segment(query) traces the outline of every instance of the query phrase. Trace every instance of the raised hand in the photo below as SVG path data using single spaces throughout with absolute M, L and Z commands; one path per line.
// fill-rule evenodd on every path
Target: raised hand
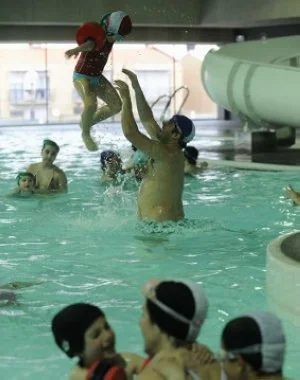
M 128 76 L 131 82 L 133 88 L 135 88 L 135 86 L 139 84 L 137 76 L 135 73 L 127 69 L 123 68 L 122 71 L 124 74 Z
M 130 97 L 130 93 L 128 85 L 123 81 L 121 80 L 115 80 L 114 83 L 115 83 L 115 87 L 118 91 L 119 92 L 122 99 Z
M 75 59 L 78 56 L 79 52 L 74 49 L 69 49 L 71 50 L 67 50 L 65 53 L 65 57 L 68 59 L 70 59 L 73 55 Z

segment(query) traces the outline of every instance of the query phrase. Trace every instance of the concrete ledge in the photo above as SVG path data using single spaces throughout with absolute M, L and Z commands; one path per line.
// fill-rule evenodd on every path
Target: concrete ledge
M 287 234 L 285 234 L 270 242 L 267 248 L 266 282 L 267 299 L 270 306 L 276 313 L 296 325 L 300 325 L 300 247 L 300 231 Z
M 239 131 L 235 133 L 235 149 L 241 152 L 256 153 L 275 152 L 277 148 L 277 144 L 276 135 L 275 131 L 263 130 L 252 130 L 248 131 Z

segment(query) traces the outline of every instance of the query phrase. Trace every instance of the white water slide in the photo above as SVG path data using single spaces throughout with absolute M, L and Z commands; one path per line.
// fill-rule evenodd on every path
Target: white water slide
M 293 36 L 289 37 L 276 38 L 258 41 L 242 42 L 225 45 L 216 50 L 211 50 L 206 56 L 202 68 L 202 79 L 205 89 L 212 100 L 244 119 L 251 120 L 259 126 L 285 126 L 300 127 L 300 36 Z

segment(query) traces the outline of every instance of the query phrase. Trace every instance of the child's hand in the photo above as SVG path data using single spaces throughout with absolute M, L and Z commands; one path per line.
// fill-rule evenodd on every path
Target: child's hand
M 67 50 L 65 53 L 65 57 L 68 59 L 70 59 L 73 55 L 75 59 L 78 56 L 79 52 L 74 49 L 69 49 L 71 50 Z
M 207 347 L 203 345 L 196 343 L 194 343 L 191 349 L 182 349 L 180 350 L 181 358 L 183 361 L 184 365 L 188 368 L 196 368 L 199 366 L 210 364 L 214 362 L 215 362 L 215 357 L 213 352 Z

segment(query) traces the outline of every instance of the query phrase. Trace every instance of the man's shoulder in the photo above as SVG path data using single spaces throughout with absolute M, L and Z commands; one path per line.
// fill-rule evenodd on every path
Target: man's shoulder
M 60 175 L 65 175 L 65 172 L 57 166 L 55 165 L 53 165 L 53 169 L 55 174 Z
M 30 171 L 35 171 L 33 170 L 38 169 L 40 163 L 33 163 L 29 165 L 27 170 Z

